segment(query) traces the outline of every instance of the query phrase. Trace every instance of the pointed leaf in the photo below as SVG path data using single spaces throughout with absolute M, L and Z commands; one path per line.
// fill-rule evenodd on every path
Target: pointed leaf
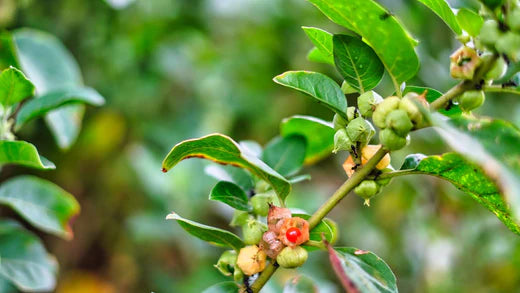
M 228 137 L 221 134 L 213 134 L 196 139 L 186 140 L 174 146 L 164 160 L 162 166 L 165 173 L 182 160 L 189 158 L 198 157 L 214 161 L 221 164 L 226 164 L 244 168 L 248 170 L 265 181 L 270 184 L 279 197 L 282 202 L 290 192 L 291 188 L 290 184 L 287 180 L 256 157 L 251 155 L 247 152 L 242 152 L 238 144 Z
M 245 170 L 240 168 L 228 165 L 209 165 L 204 168 L 205 173 L 214 178 L 220 181 L 225 181 L 232 182 L 241 187 L 246 192 L 254 188 L 254 184 L 253 179 L 249 173 Z
M 10 67 L 1 72 L 0 77 L 0 102 L 3 106 L 7 107 L 19 102 L 28 97 L 32 96 L 34 93 L 34 86 L 25 76 L 21 71 L 13 67 Z
M 36 99 L 33 99 L 23 105 L 17 115 L 16 120 L 16 128 L 20 128 L 22 125 L 31 120 L 46 114 L 49 112 L 67 104 L 78 103 L 85 103 L 91 105 L 99 106 L 104 104 L 104 99 L 98 92 L 91 88 L 85 87 L 75 87 L 77 88 L 72 88 L 56 90 L 43 95 Z
M 347 100 L 339 85 L 335 81 L 320 73 L 305 71 L 289 71 L 277 76 L 273 79 L 275 82 L 288 87 L 296 89 L 309 95 L 346 119 Z
M 461 35 L 462 33 L 461 29 L 453 12 L 451 8 L 448 3 L 444 0 L 418 0 L 429 8 L 441 18 L 457 35 Z
M 4 220 L 0 222 L 0 275 L 15 284 L 17 288 L 23 291 L 53 291 L 56 283 L 56 274 L 57 266 L 55 262 L 50 259 L 44 247 L 39 239 L 33 234 L 22 227 L 17 222 Z
M 27 221 L 37 228 L 43 231 L 48 232 L 66 239 L 70 239 L 74 236 L 69 225 L 71 218 L 78 214 L 80 208 L 78 203 L 72 195 L 53 183 L 43 179 L 33 176 L 26 175 L 13 178 L 6 181 L 0 187 L 0 204 L 6 205 L 12 208 Z
M 334 65 L 334 62 L 332 58 L 328 58 L 324 56 L 318 48 L 314 47 L 308 52 L 307 57 L 307 59 L 310 61 L 319 63 L 323 63 L 327 64 Z
M 7 164 L 14 164 L 39 169 L 56 169 L 54 164 L 38 154 L 36 147 L 30 143 L 23 141 L 7 141 L 3 140 L 5 141 L 0 141 L 0 166 Z
M 232 207 L 239 210 L 245 211 L 249 211 L 250 208 L 248 202 L 248 198 L 245 192 L 240 187 L 235 184 L 231 182 L 223 181 L 219 181 L 211 191 L 209 198 L 211 200 L 220 201 L 227 204 Z
M 359 92 L 363 93 L 376 87 L 382 79 L 384 72 L 384 67 L 373 49 L 365 43 L 359 38 L 347 35 L 334 35 L 333 40 L 333 50 L 334 60 L 336 67 L 347 83 Z
M 176 220 L 183 229 L 192 235 L 200 239 L 208 242 L 212 244 L 217 246 L 228 247 L 238 251 L 245 245 L 240 238 L 234 234 L 228 231 L 213 227 L 205 225 L 189 220 L 183 218 L 175 213 L 173 212 L 167 215 L 166 219 Z
M 292 135 L 290 136 L 274 138 L 265 148 L 262 155 L 262 160 L 280 174 L 286 177 L 296 174 L 301 168 L 304 162 L 306 147 L 306 141 L 304 137 L 299 135 Z
M 389 73 L 395 84 L 399 84 L 411 78 L 417 73 L 419 66 L 419 61 L 414 49 L 415 42 L 405 30 L 394 16 L 390 15 L 388 11 L 372 0 L 350 0 L 346 1 L 326 0 L 308 0 L 325 14 L 330 19 L 336 23 L 347 28 L 351 28 L 357 33 L 362 36 L 366 43 L 372 47 L 383 63 Z
M 328 63 L 334 65 L 333 50 L 333 35 L 321 29 L 312 27 L 301 27 L 307 35 L 311 41 L 316 47 L 318 53 L 313 54 L 319 54 L 322 58 L 320 62 Z
M 325 121 L 311 116 L 300 116 L 296 115 L 282 120 L 280 128 L 281 128 L 281 135 L 285 137 L 296 134 L 305 137 L 307 143 L 306 146 L 305 159 L 304 163 L 307 165 L 312 164 L 330 155 L 332 152 L 334 145 L 334 136 L 335 132 L 331 123 Z
M 457 13 L 456 17 L 458 22 L 462 29 L 463 29 L 471 36 L 475 37 L 479 35 L 482 26 L 484 21 L 482 17 L 476 13 L 466 8 L 461 8 Z
M 0 70 L 4 70 L 11 66 L 18 68 L 21 68 L 18 62 L 18 59 L 16 55 L 16 50 L 14 41 L 12 36 L 9 32 L 5 31 L 1 31 L 0 34 Z

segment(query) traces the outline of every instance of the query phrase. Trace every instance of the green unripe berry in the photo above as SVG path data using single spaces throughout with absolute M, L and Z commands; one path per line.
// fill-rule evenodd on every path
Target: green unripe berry
M 358 97 L 358 107 L 362 116 L 367 118 L 371 117 L 377 105 L 383 101 L 383 99 L 380 95 L 373 91 L 368 91 Z
M 510 29 L 516 32 L 520 32 L 520 7 L 515 7 L 507 16 L 507 23 Z
M 231 276 L 231 274 L 234 269 L 237 259 L 237 255 L 236 251 L 232 250 L 228 250 L 223 253 L 222 254 L 217 262 L 218 263 L 213 266 L 216 268 L 224 275 L 227 276 Z
M 248 245 L 258 244 L 262 238 L 264 232 L 267 231 L 267 227 L 263 224 L 255 220 L 251 220 L 246 223 L 246 224 L 242 226 L 242 230 L 243 234 L 244 242 Z
M 334 136 L 334 146 L 333 153 L 336 153 L 343 150 L 350 151 L 352 150 L 352 146 L 354 145 L 348 136 L 347 132 L 348 131 L 344 128 L 337 131 Z
M 348 123 L 348 121 L 344 119 L 344 118 L 337 114 L 335 114 L 333 120 L 333 124 L 334 130 L 336 130 L 337 131 L 346 127 Z
M 382 145 L 383 144 L 387 149 L 392 151 L 401 149 L 402 148 L 407 145 L 409 137 L 404 138 L 396 134 L 392 129 L 388 128 L 385 128 L 387 129 L 383 129 L 379 134 L 379 138 Z
M 413 125 L 406 111 L 398 109 L 392 111 L 387 115 L 386 122 L 387 128 L 391 128 L 398 136 L 404 137 L 410 132 L 413 127 Z
M 492 48 L 498 40 L 502 35 L 502 32 L 500 31 L 498 23 L 494 20 L 488 20 L 483 23 L 483 24 L 480 31 L 479 38 L 482 44 L 484 45 Z
M 291 247 L 287 246 L 277 256 L 276 260 L 279 265 L 284 268 L 295 268 L 303 265 L 306 261 L 308 257 L 308 253 L 304 248 L 300 246 Z
M 467 91 L 462 94 L 457 100 L 461 109 L 466 112 L 468 112 L 475 109 L 479 107 L 484 103 L 485 99 L 485 95 L 483 91 L 479 91 L 473 90 L 475 91 Z
M 515 61 L 516 61 L 520 60 L 520 35 L 513 32 L 507 32 L 500 38 L 498 40 L 496 44 L 496 48 L 498 52 L 506 54 L 508 57 Z
M 254 213 L 263 217 L 267 216 L 269 209 L 269 203 L 272 203 L 274 199 L 273 195 L 268 193 L 263 193 L 265 194 L 257 194 L 251 198 L 251 203 L 253 210 Z
M 401 99 L 395 96 L 391 96 L 383 100 L 383 102 L 379 103 L 376 107 L 375 111 L 373 112 L 372 119 L 375 125 L 380 128 L 386 128 L 386 118 L 387 114 L 393 110 L 397 109 L 399 105 Z
M 407 114 L 415 128 L 417 128 L 422 124 L 423 120 L 423 116 L 419 108 L 415 103 L 414 101 L 418 101 L 419 94 L 415 93 L 410 92 L 412 93 L 407 93 L 400 102 L 399 107 L 400 110 L 404 110 Z
M 349 122 L 353 120 L 354 119 L 359 116 L 357 112 L 357 108 L 352 106 L 347 108 L 347 119 Z
M 355 193 L 361 197 L 365 199 L 369 199 L 376 195 L 379 191 L 380 189 L 378 184 L 373 180 L 363 180 L 354 190 Z
M 374 134 L 375 130 L 373 128 L 370 123 L 363 118 L 359 117 L 349 122 L 346 129 L 348 137 L 353 144 L 359 142 L 362 146 L 366 145 Z
M 485 74 L 484 79 L 487 80 L 495 80 L 500 78 L 506 73 L 507 69 L 507 64 L 504 59 L 500 57 L 496 61 L 492 68 Z M 481 56 L 482 60 L 486 61 L 492 58 L 492 54 L 485 54 Z
M 381 178 L 383 179 L 376 178 L 376 183 L 381 187 L 383 187 L 389 184 L 390 183 L 392 178 Z M 396 170 L 392 167 L 390 166 L 386 168 L 382 170 L 381 169 L 381 174 L 388 173 L 395 171 Z

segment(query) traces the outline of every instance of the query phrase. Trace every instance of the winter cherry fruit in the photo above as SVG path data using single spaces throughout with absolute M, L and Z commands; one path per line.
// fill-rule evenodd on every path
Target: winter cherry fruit
M 302 234 L 300 230 L 301 229 L 299 229 L 295 227 L 291 227 L 293 228 L 289 228 L 286 232 L 286 236 L 287 240 L 293 243 L 296 243 L 298 239 L 301 235 Z

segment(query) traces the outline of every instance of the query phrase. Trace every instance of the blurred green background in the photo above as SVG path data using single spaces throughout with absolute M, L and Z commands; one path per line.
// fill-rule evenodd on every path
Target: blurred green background
M 301 0 L 0 0 L 0 26 L 8 30 L 23 27 L 35 28 L 55 34 L 78 60 L 87 85 L 94 87 L 107 99 L 107 105 L 98 109 L 88 108 L 79 141 L 67 152 L 60 152 L 42 121 L 33 122 L 20 136 L 33 142 L 44 155 L 57 164 L 57 170 L 41 173 L 75 195 L 83 209 L 73 225 L 75 236 L 69 243 L 42 233 L 48 250 L 56 255 L 61 266 L 57 292 L 200 292 L 210 285 L 226 279 L 212 266 L 222 251 L 188 235 L 175 223 L 164 218 L 173 209 L 184 217 L 228 229 L 232 211 L 221 203 L 207 200 L 209 192 L 215 181 L 203 172 L 207 162 L 199 160 L 186 161 L 167 174 L 160 173 L 161 160 L 173 145 L 181 140 L 220 131 L 238 140 L 255 140 L 264 144 L 278 134 L 280 119 L 296 114 L 313 115 L 331 121 L 332 113 L 298 93 L 274 84 L 271 77 L 288 70 L 303 69 L 324 72 L 340 82 L 339 76 L 331 66 L 308 62 L 305 55 L 312 47 L 300 26 L 315 26 L 337 33 L 345 30 L 330 22 L 310 4 Z M 401 292 L 518 292 L 520 288 L 520 238 L 509 231 L 493 214 L 453 187 L 435 178 L 416 176 L 396 179 L 367 207 L 352 193 L 330 215 L 341 227 L 339 244 L 372 250 L 386 261 L 395 272 Z M 396 15 L 421 43 L 417 48 L 422 64 L 418 76 L 408 84 L 428 86 L 444 91 L 456 82 L 448 77 L 449 54 L 459 46 L 452 33 L 432 12 L 415 0 L 385 0 L 380 2 Z M 347 178 L 340 166 L 346 155 L 340 154 L 305 169 L 312 177 L 312 181 L 297 185 L 289 198 L 289 205 L 311 213 Z M 341 292 L 324 253 L 316 251 L 304 267 L 295 271 L 280 271 L 264 292 L 280 292 L 283 281 L 298 273 L 308 275 L 319 284 L 320 292 Z M 397 168 L 408 153 L 438 154 L 447 150 L 433 131 L 426 129 L 414 134 L 411 146 L 393 154 L 392 165 Z M 501 96 L 498 100 L 488 95 L 487 104 L 478 112 L 520 122 L 520 109 L 515 97 Z M 389 95 L 394 90 L 386 78 L 377 89 L 381 95 Z M 476 7 L 475 1 L 449 1 L 453 7 Z M 3 173 L 4 178 L 18 171 L 12 168 Z

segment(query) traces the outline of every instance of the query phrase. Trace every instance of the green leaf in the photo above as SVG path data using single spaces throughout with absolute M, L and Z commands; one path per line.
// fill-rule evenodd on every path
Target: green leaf
M 363 293 L 367 292 L 396 293 L 398 292 L 395 275 L 384 261 L 372 252 L 366 251 L 351 247 L 342 247 L 329 250 L 329 255 L 337 274 L 341 274 L 341 279 L 347 281 L 359 292 Z
M 33 176 L 26 175 L 13 178 L 6 181 L 0 187 L 0 204 L 7 205 L 13 209 L 28 222 L 39 229 L 67 239 L 72 239 L 73 235 L 71 228 L 69 225 L 70 220 L 79 213 L 80 208 L 78 203 L 72 195 L 53 183 L 43 179 Z
M 403 95 L 409 92 L 414 92 L 419 94 L 423 94 L 426 90 L 426 95 L 425 97 L 428 102 L 431 103 L 443 95 L 442 93 L 434 89 L 426 87 L 412 86 L 408 86 L 403 90 Z M 462 114 L 462 111 L 458 105 L 452 104 L 448 110 L 444 109 L 440 109 L 438 112 L 450 117 L 453 116 L 458 116 Z
M 225 181 L 232 182 L 241 187 L 244 191 L 248 191 L 254 188 L 254 183 L 252 178 L 250 174 L 246 170 L 232 166 L 220 165 L 208 165 L 204 170 L 206 174 L 220 181 Z
M 359 38 L 347 35 L 334 35 L 333 40 L 333 50 L 334 60 L 336 67 L 347 83 L 361 93 L 372 89 L 378 85 L 384 74 L 384 67 L 373 49 L 365 43 Z
M 0 34 L 0 70 L 4 70 L 11 66 L 18 68 L 20 68 L 17 58 L 15 44 L 11 34 L 6 31 L 1 31 Z
M 85 87 L 74 87 L 76 88 L 62 89 L 53 91 L 41 96 L 37 99 L 33 99 L 23 105 L 17 115 L 16 120 L 16 128 L 19 129 L 24 124 L 31 120 L 46 114 L 49 112 L 67 104 L 80 103 L 85 103 L 91 105 L 99 106 L 104 104 L 104 99 L 98 92 L 91 88 Z
M 204 290 L 202 293 L 237 293 L 239 289 L 239 288 L 236 283 L 231 281 L 226 281 L 228 282 L 224 282 L 218 283 Z
M 227 204 L 232 207 L 239 210 L 245 211 L 249 211 L 250 209 L 248 202 L 248 198 L 245 192 L 240 187 L 235 184 L 231 182 L 223 181 L 219 181 L 211 191 L 209 198 L 211 200 L 220 201 Z
M 354 31 L 362 36 L 366 43 L 372 47 L 384 65 L 396 85 L 411 78 L 417 73 L 419 66 L 419 61 L 414 49 L 415 42 L 405 30 L 394 16 L 390 15 L 388 11 L 374 1 L 370 0 L 351 0 L 347 1 L 327 0 L 308 0 L 325 14 L 330 19 L 336 23 L 347 28 L 353 28 Z
M 281 135 L 285 137 L 296 134 L 303 136 L 306 140 L 305 165 L 313 164 L 331 154 L 334 147 L 334 136 L 335 132 L 331 123 L 322 120 L 311 116 L 302 116 L 296 115 L 282 120 L 280 128 L 281 128 Z
M 41 96 L 59 89 L 67 88 L 82 87 L 83 83 L 79 67 L 71 54 L 56 37 L 48 33 L 30 29 L 18 29 L 13 34 L 16 45 L 18 60 L 23 71 L 35 85 L 37 95 Z M 81 125 L 81 120 L 84 110 L 84 106 L 80 105 L 69 105 L 48 113 L 45 119 L 54 136 L 57 143 L 60 148 L 65 149 L 69 148 L 74 142 L 78 136 Z
M 462 33 L 461 29 L 453 12 L 451 8 L 448 3 L 444 0 L 418 0 L 422 3 L 429 8 L 439 16 L 457 35 L 461 35 Z
M 286 177 L 296 174 L 301 168 L 305 159 L 306 141 L 304 137 L 299 135 L 289 135 L 291 136 L 279 137 L 274 138 L 265 148 L 262 155 L 262 160 L 280 174 Z
M 425 174 L 435 176 L 446 180 L 450 182 L 456 187 L 472 196 L 478 202 L 492 212 L 513 232 L 520 235 L 520 226 L 513 218 L 509 209 L 496 184 L 493 179 L 488 177 L 479 166 L 468 161 L 460 155 L 456 153 L 447 153 L 440 156 L 425 156 L 421 154 L 415 154 L 407 156 L 401 170 L 412 170 L 416 174 Z
M 302 28 L 311 41 L 316 47 L 315 47 L 318 53 L 314 53 L 312 54 L 321 57 L 319 62 L 327 63 L 333 65 L 334 65 L 333 50 L 333 35 L 321 29 L 312 27 L 306 27 L 302 27 Z
M 328 64 L 333 65 L 333 60 L 330 60 L 326 57 L 315 47 L 314 47 L 308 52 L 307 56 L 307 59 L 310 61 L 320 63 L 324 63 Z
M 32 96 L 34 93 L 34 86 L 25 76 L 21 71 L 13 67 L 9 67 L 9 68 L 2 71 L 0 75 L 0 102 L 2 105 L 7 107 L 19 102 L 28 97 Z
M 273 189 L 277 194 L 281 201 L 285 200 L 286 196 L 290 193 L 291 187 L 290 183 L 283 177 L 259 159 L 248 152 L 242 152 L 238 144 L 228 137 L 221 134 L 213 134 L 196 139 L 186 140 L 174 146 L 162 162 L 163 172 L 167 172 L 169 170 L 182 160 L 195 157 L 211 160 L 221 164 L 226 164 L 238 167 L 245 168 L 271 185 Z
M 482 26 L 484 21 L 482 17 L 476 13 L 466 8 L 461 8 L 457 13 L 456 17 L 459 24 L 462 29 L 466 31 L 469 35 L 475 37 L 479 35 Z
M 323 219 L 320 223 L 311 230 L 309 234 L 309 240 L 321 242 L 323 240 L 322 235 L 324 236 L 326 240 L 330 243 L 334 244 L 339 236 L 337 226 L 335 222 L 327 218 Z M 305 214 L 300 214 L 296 213 L 291 216 L 295 217 L 299 217 L 307 220 L 311 217 Z M 315 247 L 307 246 L 303 245 L 307 250 L 312 251 L 318 249 Z
M 347 100 L 339 85 L 335 81 L 320 73 L 305 71 L 289 71 L 277 76 L 273 80 L 277 83 L 303 92 L 311 96 L 346 119 Z
M 13 221 L 2 220 L 0 223 L 0 275 L 15 284 L 16 287 L 22 291 L 53 291 L 56 283 L 56 277 L 57 265 L 54 260 L 50 258 L 40 240 L 33 234 L 22 227 L 17 223 Z
M 224 247 L 228 247 L 238 251 L 245 245 L 240 238 L 234 234 L 228 231 L 213 227 L 205 225 L 189 220 L 183 218 L 174 212 L 173 212 L 167 215 L 166 219 L 176 220 L 183 229 L 192 235 L 200 239 L 208 242 L 214 245 Z
M 435 114 L 431 116 L 433 123 L 441 136 L 453 149 L 481 167 L 484 172 L 488 177 L 493 178 L 500 192 L 511 206 L 515 220 L 520 219 L 520 147 L 520 132 L 518 128 L 510 123 L 499 119 L 483 118 L 480 119 L 462 116 L 453 118 L 447 122 Z
M 319 291 L 313 280 L 307 277 L 302 275 L 297 275 L 299 276 L 294 277 L 286 282 L 285 285 L 283 289 L 283 293 L 318 293 Z
M 39 169 L 56 169 L 54 164 L 38 154 L 36 147 L 30 143 L 23 141 L 12 141 L 0 140 L 0 166 L 7 164 L 14 164 Z

